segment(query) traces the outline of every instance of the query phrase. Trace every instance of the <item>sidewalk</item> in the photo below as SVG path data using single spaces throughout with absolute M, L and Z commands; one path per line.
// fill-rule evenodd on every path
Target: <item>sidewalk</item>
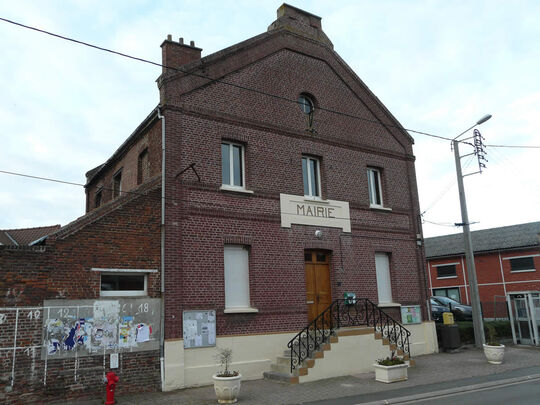
M 366 373 L 329 379 L 303 384 L 287 385 L 265 380 L 243 381 L 238 403 L 245 405 L 264 405 L 299 404 L 337 398 L 364 395 L 366 400 L 380 399 L 375 394 L 392 394 L 393 390 L 396 394 L 387 397 L 394 397 L 415 394 L 419 392 L 427 392 L 428 389 L 439 390 L 462 384 L 469 384 L 460 380 L 471 378 L 476 383 L 489 380 L 481 376 L 492 376 L 499 373 L 501 378 L 507 375 L 516 378 L 527 375 L 528 371 L 540 373 L 540 348 L 521 346 L 507 346 L 503 365 L 490 365 L 484 358 L 483 351 L 470 347 L 463 348 L 456 353 L 442 353 L 415 357 L 416 365 L 409 369 L 409 377 L 407 381 L 389 384 L 374 381 L 374 373 Z M 117 397 L 117 405 L 148 404 L 156 405 L 161 404 L 200 405 L 217 404 L 212 385 L 198 388 L 192 388 L 166 393 L 150 393 L 122 395 Z M 102 399 L 85 401 L 79 400 L 69 403 L 75 405 L 95 405 L 104 403 Z M 517 370 L 531 368 L 521 372 Z

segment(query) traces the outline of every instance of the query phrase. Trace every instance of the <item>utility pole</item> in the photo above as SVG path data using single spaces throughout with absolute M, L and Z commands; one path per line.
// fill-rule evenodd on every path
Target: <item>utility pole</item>
M 480 303 L 472 243 L 463 181 L 463 177 L 461 165 L 461 157 L 459 153 L 459 143 L 458 138 L 478 125 L 480 125 L 490 119 L 492 115 L 485 115 L 472 126 L 457 136 L 452 141 L 452 145 L 454 152 L 461 211 L 462 223 L 460 224 L 463 228 L 466 260 L 470 291 L 474 333 L 475 337 L 475 344 L 477 348 L 482 348 L 485 341 L 484 329 Z M 482 142 L 482 138 L 479 132 L 475 129 L 474 142 L 475 151 L 473 154 L 477 155 L 479 164 L 479 172 L 475 172 L 480 174 L 485 166 L 482 160 L 485 160 Z
M 465 247 L 465 252 L 471 299 L 471 303 L 472 311 L 475 342 L 476 347 L 482 348 L 485 341 L 483 322 L 481 311 L 473 250 L 468 217 L 461 164 L 461 159 L 459 153 L 459 142 L 455 138 L 452 142 L 454 151 L 460 202 L 463 231 Z

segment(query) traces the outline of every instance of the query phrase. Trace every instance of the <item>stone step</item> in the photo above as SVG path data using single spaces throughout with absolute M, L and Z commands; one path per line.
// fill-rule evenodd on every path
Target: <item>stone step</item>
M 293 375 L 289 373 L 283 373 L 272 371 L 268 372 L 264 372 L 263 375 L 264 378 L 271 381 L 280 382 L 288 384 L 298 384 L 299 382 L 299 377 Z
M 337 335 L 338 337 L 347 336 L 353 336 L 360 335 L 373 334 L 373 328 L 371 327 L 359 327 L 357 328 L 342 328 L 337 331 Z

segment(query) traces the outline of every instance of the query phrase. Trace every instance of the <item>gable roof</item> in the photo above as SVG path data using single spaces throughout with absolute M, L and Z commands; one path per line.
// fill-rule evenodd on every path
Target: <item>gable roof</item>
M 539 246 L 540 225 L 540 221 L 534 222 L 495 228 L 476 231 L 471 232 L 473 248 L 475 253 L 500 250 Z M 426 256 L 428 258 L 457 255 L 464 255 L 464 244 L 463 233 L 428 238 L 424 239 Z
M 0 244 L 4 245 L 19 246 L 32 245 L 42 240 L 47 236 L 61 228 L 60 224 L 42 227 L 27 228 L 0 230 Z

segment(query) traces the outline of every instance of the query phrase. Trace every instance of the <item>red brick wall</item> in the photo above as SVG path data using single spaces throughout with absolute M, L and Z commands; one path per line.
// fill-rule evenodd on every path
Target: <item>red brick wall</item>
M 144 149 L 148 150 L 150 166 L 150 178 L 155 176 L 161 172 L 161 124 L 158 120 L 154 120 L 148 127 L 140 130 L 140 134 L 136 135 L 129 146 L 116 160 L 109 163 L 105 169 L 94 179 L 88 185 L 86 189 L 86 197 L 87 201 L 86 212 L 95 209 L 95 200 L 96 192 L 101 188 L 103 189 L 102 194 L 101 204 L 104 204 L 112 199 L 113 177 L 120 169 L 122 170 L 121 185 L 121 191 L 133 191 L 138 185 L 138 159 L 140 154 Z
M 305 326 L 307 318 L 305 299 L 304 248 L 328 249 L 332 253 L 331 274 L 333 298 L 340 298 L 345 290 L 378 302 L 374 258 L 375 251 L 391 253 L 391 275 L 394 300 L 403 304 L 425 304 L 426 289 L 423 271 L 423 251 L 416 243 L 418 208 L 411 143 L 408 136 L 379 125 L 316 109 L 314 124 L 315 134 L 305 133 L 305 118 L 297 105 L 217 83 L 183 95 L 198 79 L 191 76 L 176 80 L 166 79 L 160 88 L 166 117 L 167 180 L 166 239 L 166 304 L 167 314 L 166 339 L 182 338 L 182 310 L 203 308 L 218 309 L 218 335 L 245 334 L 298 330 Z M 389 117 L 360 83 L 355 81 L 350 72 L 328 49 L 286 36 L 275 38 L 255 48 L 249 54 L 241 52 L 207 67 L 209 72 L 230 69 L 244 62 L 243 57 L 254 59 L 252 64 L 224 77 L 224 81 L 246 86 L 295 100 L 302 91 L 312 93 L 318 105 L 371 119 L 390 122 Z M 353 234 L 343 234 L 339 229 L 294 225 L 289 229 L 280 227 L 279 193 L 303 195 L 301 159 L 302 153 L 321 157 L 322 198 L 349 201 Z M 224 286 L 223 247 L 232 240 L 250 246 L 250 299 L 258 314 L 224 314 Z M 219 191 L 221 184 L 221 140 L 237 141 L 245 146 L 246 188 L 255 192 L 250 195 Z M 393 211 L 376 211 L 369 208 L 366 166 L 377 166 L 383 169 L 383 203 Z M 175 176 L 193 162 L 200 179 L 191 171 Z M 323 240 L 314 238 L 314 230 L 323 229 Z M 267 57 L 260 57 L 274 47 L 276 52 Z M 277 51 L 284 44 L 290 49 Z
M 0 304 L 3 323 L 0 332 L 0 348 L 12 348 L 16 339 L 14 386 L 11 392 L 11 373 L 13 361 L 13 350 L 0 350 L 0 354 L 3 367 L 0 377 L 0 392 L 6 393 L 5 403 L 41 403 L 46 400 L 63 400 L 83 396 L 105 396 L 103 380 L 104 364 L 109 365 L 109 356 L 93 356 L 68 359 L 41 360 L 42 328 L 42 318 L 40 310 L 44 300 L 57 298 L 74 299 L 91 299 L 99 297 L 100 274 L 90 268 L 135 268 L 160 269 L 160 191 L 155 180 L 138 189 L 145 196 L 125 195 L 61 229 L 58 233 L 47 239 L 47 245 L 42 247 L 15 249 L 0 246 L 0 269 L 2 276 L 0 283 Z M 152 351 L 120 354 L 120 367 L 116 371 L 120 378 L 118 389 L 119 394 L 131 391 L 158 390 L 160 385 L 159 351 Z M 149 275 L 148 288 L 150 297 L 160 297 L 159 273 L 153 273 Z

